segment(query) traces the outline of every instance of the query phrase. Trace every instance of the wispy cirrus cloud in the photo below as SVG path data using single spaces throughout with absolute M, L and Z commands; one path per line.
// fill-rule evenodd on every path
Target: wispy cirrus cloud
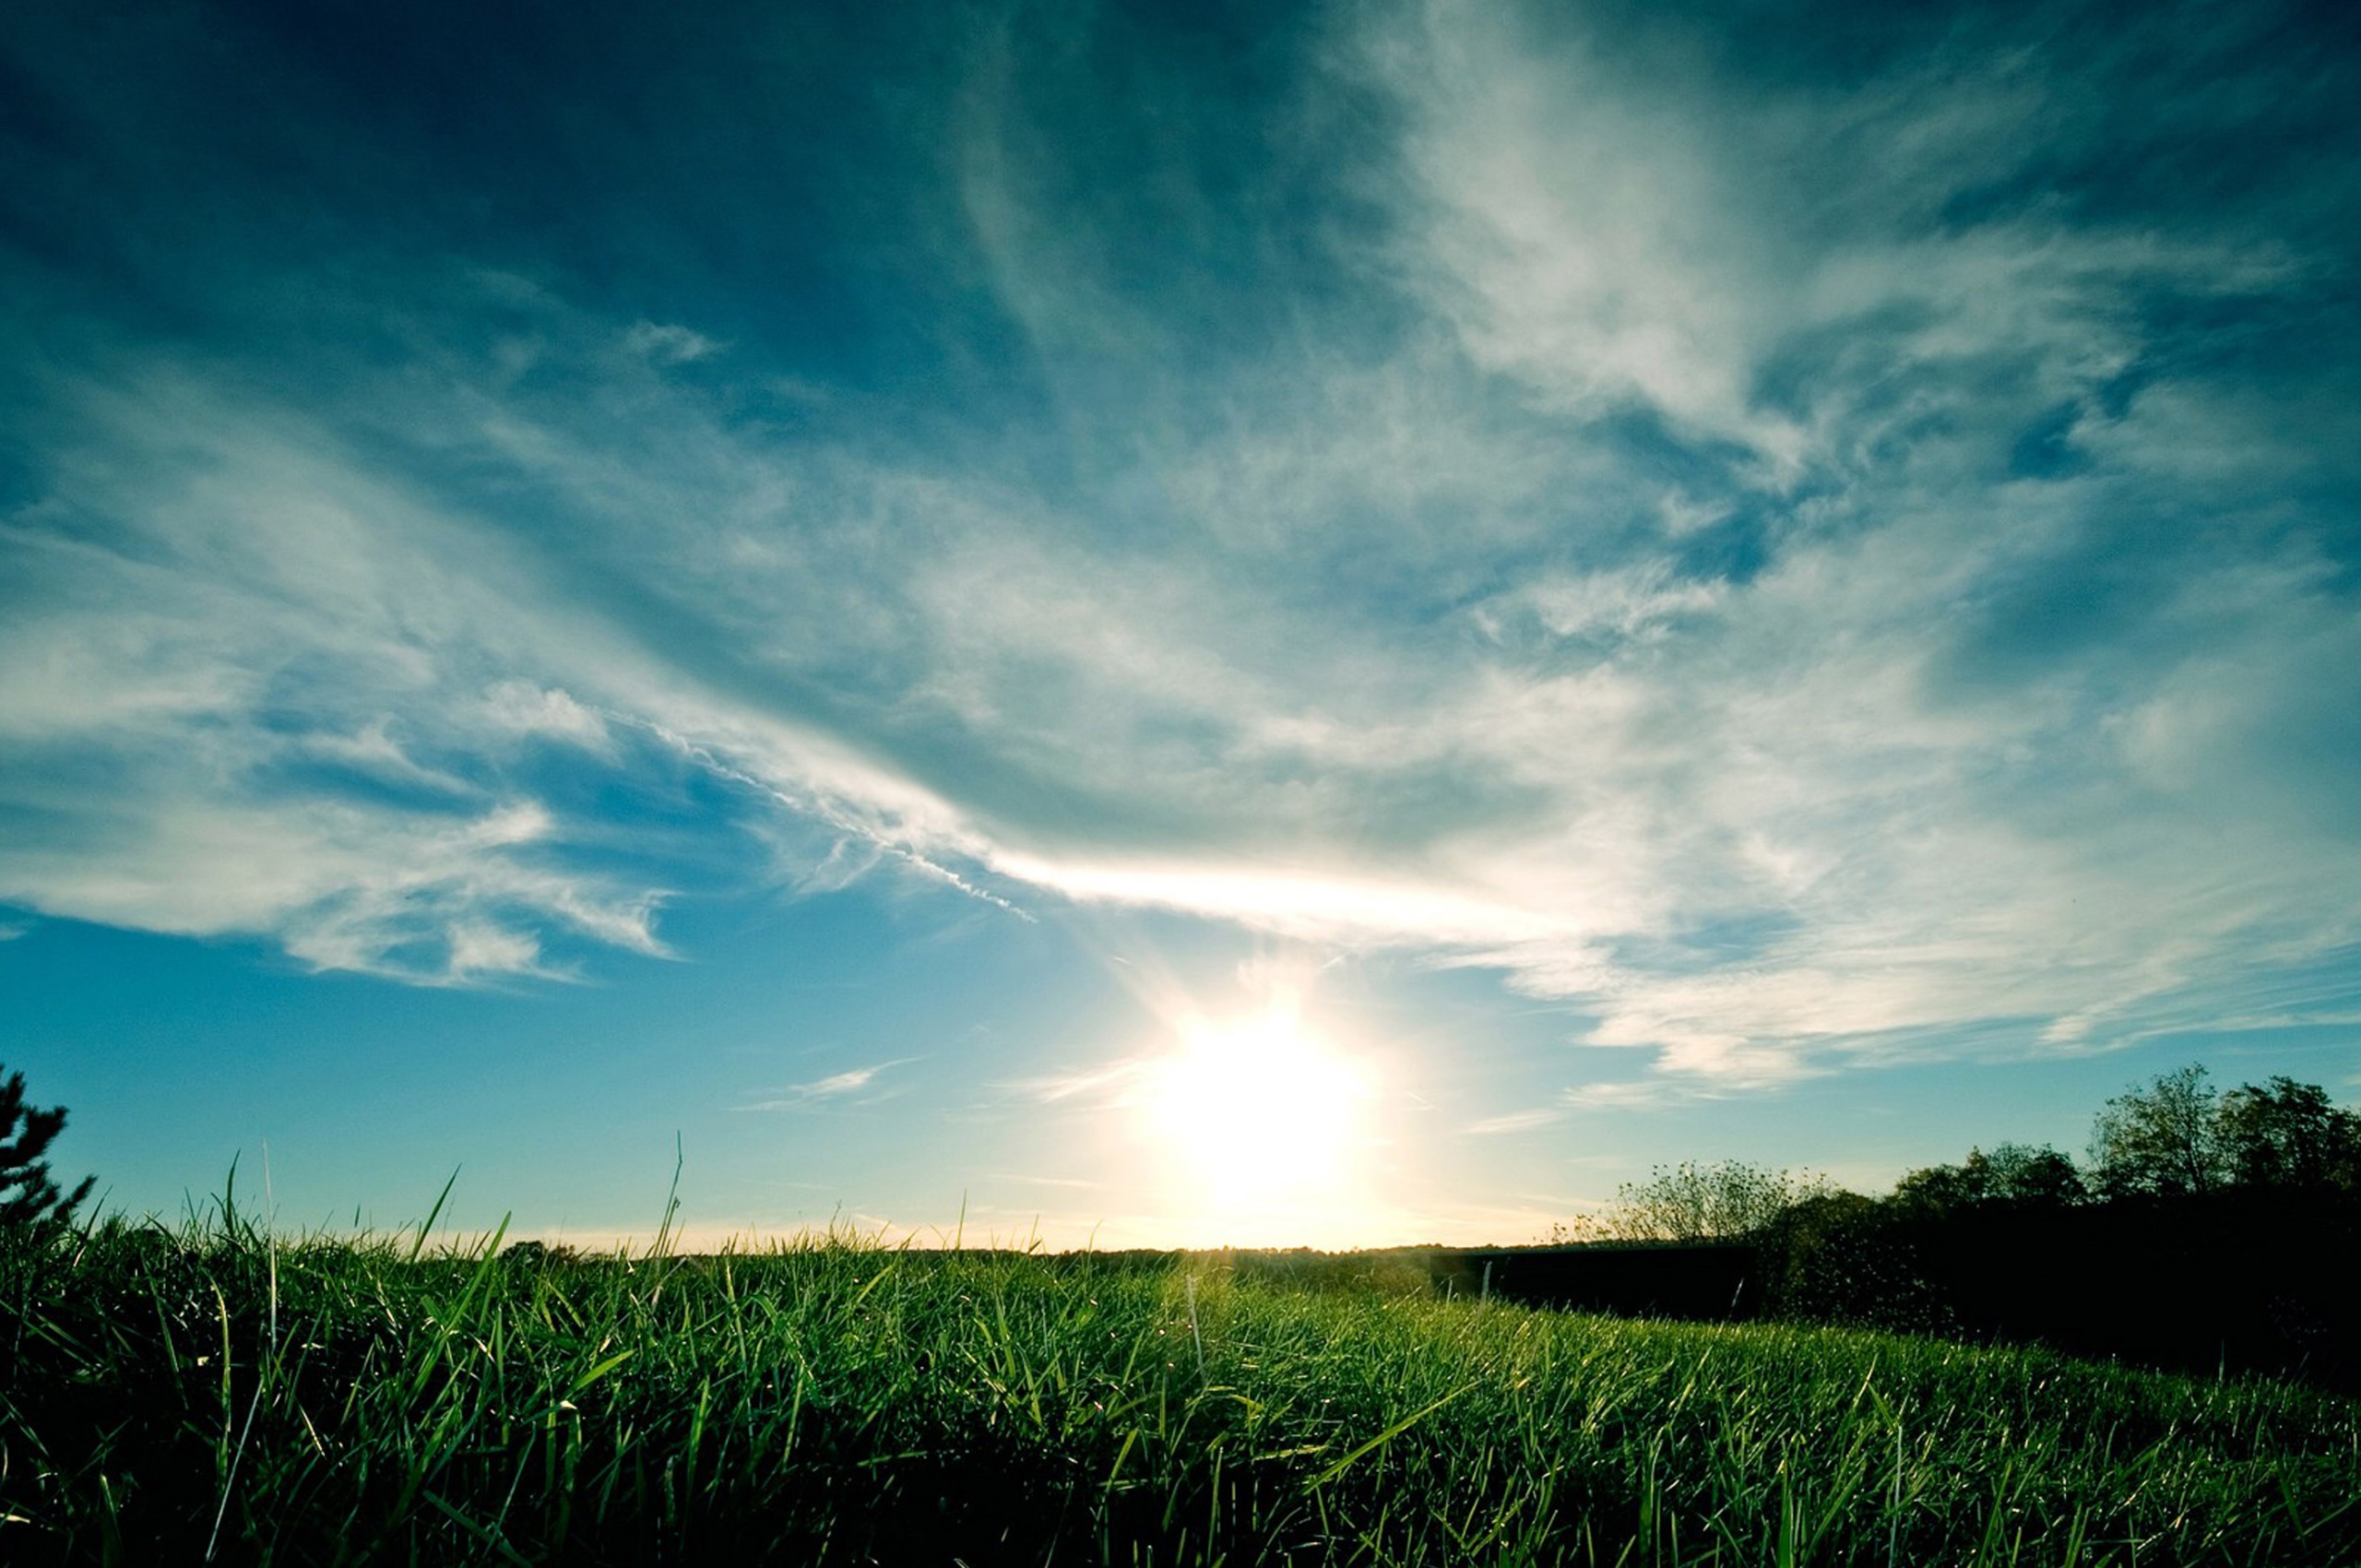
M 2092 107 L 2169 24 L 1971 20 L 1816 60 L 1808 27 L 1751 51 L 1619 10 L 1433 6 L 1358 7 L 1291 31 L 1283 84 L 1182 74 L 1126 85 L 1171 111 L 1138 171 L 1095 162 L 1132 101 L 1014 22 L 947 51 L 938 157 L 900 165 L 929 276 L 906 303 L 1003 396 L 931 398 L 906 365 L 788 345 L 712 279 L 706 316 L 635 297 L 595 303 L 518 270 L 410 262 L 266 322 L 274 349 L 197 350 L 104 324 L 46 355 L 15 450 L 28 479 L 0 533 L 18 593 L 0 637 L 0 897 L 29 909 L 167 931 L 263 934 L 306 962 L 448 983 L 566 973 L 601 945 L 657 955 L 668 893 L 765 883 L 825 890 L 898 870 L 968 897 L 1148 907 L 1313 942 L 1485 967 L 1596 1019 L 1584 1038 L 1700 1083 L 1754 1085 L 1914 1052 L 2088 1048 L 2200 1015 L 2238 1017 L 2240 979 L 2324 963 L 2361 938 L 2361 739 L 2342 672 L 2360 666 L 2352 362 L 2323 345 L 2352 265 L 2349 184 L 2266 153 L 2329 110 L 2352 65 L 2249 50 L 2225 84 L 2105 124 Z M 2118 141 L 2187 182 L 2102 180 Z M 851 247 L 805 258 L 816 277 L 873 273 Z
M 1535 1108 L 1480 1119 L 1461 1129 L 1468 1135 L 1493 1136 L 1533 1131 L 1562 1121 L 1562 1112 L 1547 1108 Z
M 913 1058 L 896 1058 L 851 1069 L 807 1082 L 789 1086 L 766 1098 L 740 1105 L 734 1109 L 745 1111 L 772 1111 L 810 1109 L 825 1102 L 836 1101 L 865 1094 L 879 1075 L 917 1060 Z

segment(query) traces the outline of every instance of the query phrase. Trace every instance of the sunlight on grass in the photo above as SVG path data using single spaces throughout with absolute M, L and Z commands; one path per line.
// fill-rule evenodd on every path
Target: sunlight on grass
M 418 1253 L 414 1240 L 277 1239 L 231 1214 L 176 1231 L 110 1221 L 71 1250 L 0 1259 L 18 1321 L 0 1413 L 0 1558 L 11 1562 L 190 1561 L 218 1516 L 226 1561 L 683 1562 L 703 1561 L 1248 1563 L 2205 1563 L 2351 1561 L 2361 1547 L 2355 1403 L 2281 1384 L 2201 1381 L 1865 1333 L 1626 1322 L 1439 1300 L 1409 1259 L 1362 1257 L 960 1253 L 879 1248 L 841 1233 L 754 1254 L 579 1258 L 546 1250 Z

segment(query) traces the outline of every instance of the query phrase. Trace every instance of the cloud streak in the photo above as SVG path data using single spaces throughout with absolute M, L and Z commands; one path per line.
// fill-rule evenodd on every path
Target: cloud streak
M 897 1058 L 831 1075 L 809 1082 L 789 1086 L 772 1097 L 739 1106 L 737 1110 L 746 1111 L 772 1111 L 812 1109 L 823 1103 L 846 1099 L 864 1093 L 881 1075 L 917 1059 Z

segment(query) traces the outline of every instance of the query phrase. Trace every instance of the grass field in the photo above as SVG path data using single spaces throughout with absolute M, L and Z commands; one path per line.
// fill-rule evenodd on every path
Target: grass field
M 755 1255 L 557 1262 L 421 1250 L 415 1241 L 269 1241 L 236 1218 L 179 1232 L 110 1224 L 70 1253 L 5 1261 L 0 1559 L 16 1563 L 221 1562 L 1213 1563 L 2329 1563 L 2361 1560 L 2361 1405 L 2280 1384 L 2203 1382 L 1865 1333 L 1616 1321 L 1440 1300 L 1375 1260 L 1311 1271 L 1252 1258 L 1169 1261 L 892 1251 L 841 1239 Z

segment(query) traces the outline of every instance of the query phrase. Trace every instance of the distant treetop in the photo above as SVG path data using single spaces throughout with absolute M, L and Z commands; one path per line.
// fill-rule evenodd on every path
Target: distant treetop
M 1892 1196 L 1906 1207 L 1940 1212 L 1987 1204 L 2057 1206 L 2081 1202 L 2088 1195 L 2085 1182 L 2071 1158 L 2050 1146 L 2002 1143 L 1987 1153 L 1974 1147 L 1963 1164 L 1936 1166 L 1910 1171 L 1898 1183 Z
M 2312 1191 L 2361 1191 L 2361 1117 L 2332 1103 L 2323 1087 L 2276 1075 L 2265 1086 L 2246 1085 L 2222 1095 L 2211 1088 L 2204 1067 L 2193 1063 L 2111 1099 L 2094 1121 L 2090 1150 L 2094 1183 L 2106 1196 L 2176 1196 L 2235 1187 Z

